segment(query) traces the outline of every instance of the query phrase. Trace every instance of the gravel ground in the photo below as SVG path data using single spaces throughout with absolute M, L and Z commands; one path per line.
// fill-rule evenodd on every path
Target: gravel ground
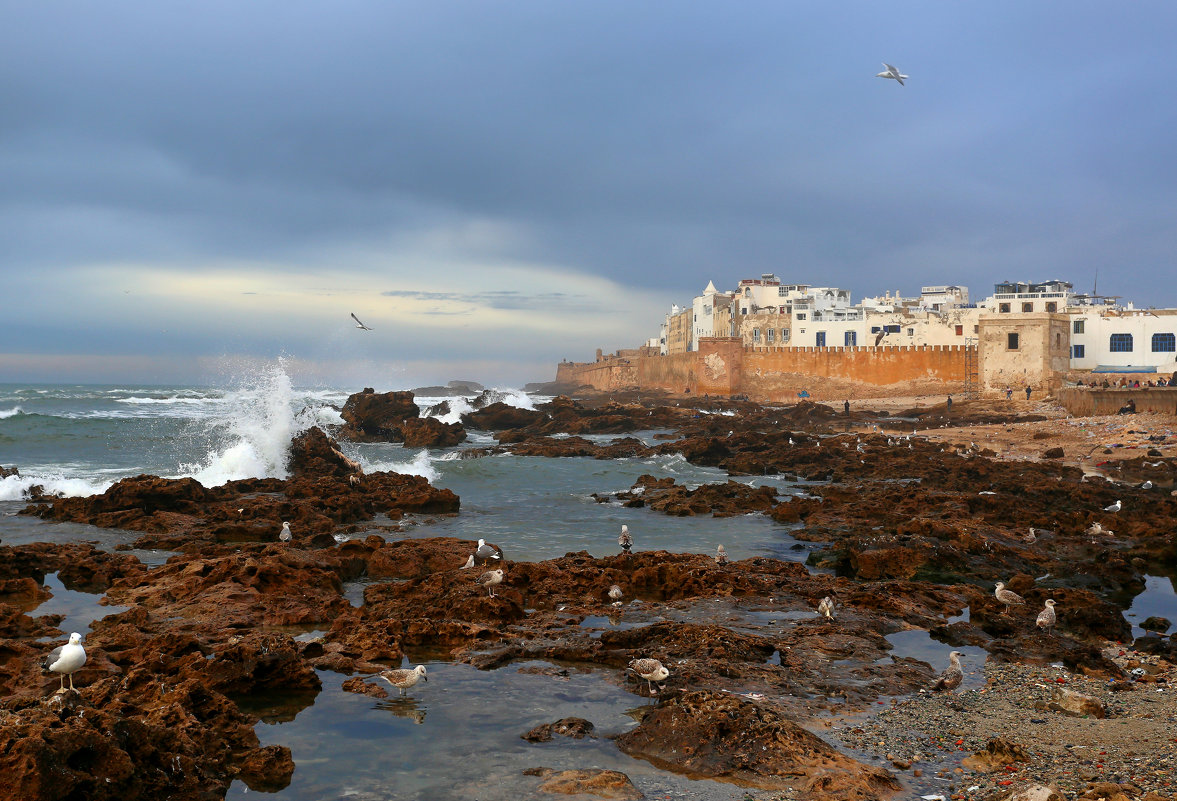
M 984 669 L 986 687 L 952 694 L 921 694 L 890 707 L 863 722 L 852 722 L 831 734 L 862 758 L 889 761 L 913 797 L 936 795 L 958 799 L 987 799 L 1034 782 L 1055 787 L 1067 798 L 1080 798 L 1096 781 L 1127 785 L 1127 798 L 1177 798 L 1177 668 L 1162 659 L 1145 656 L 1109 644 L 1107 654 L 1127 669 L 1143 674 L 1118 689 L 1108 682 L 1070 674 L 1063 667 L 988 663 Z M 1022 747 L 1025 759 L 986 772 L 962 766 L 964 758 L 984 750 L 996 736 Z M 1069 716 L 1047 708 L 1057 687 L 1090 696 L 1106 704 L 1107 718 Z

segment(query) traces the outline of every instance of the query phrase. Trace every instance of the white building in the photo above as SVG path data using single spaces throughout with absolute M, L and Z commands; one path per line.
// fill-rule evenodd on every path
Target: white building
M 1094 370 L 1101 367 L 1118 368 L 1126 373 L 1129 368 L 1139 368 L 1131 372 L 1154 372 L 1169 374 L 1177 370 L 1177 309 L 1146 310 L 1075 306 L 1069 309 L 1071 332 L 1071 369 Z

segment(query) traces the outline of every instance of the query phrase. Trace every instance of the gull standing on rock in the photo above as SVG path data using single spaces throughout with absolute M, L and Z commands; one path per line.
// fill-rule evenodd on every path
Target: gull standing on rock
M 717 565 L 724 566 L 728 564 L 727 554 L 723 544 L 719 544 L 717 547 L 716 554 L 714 558 Z
M 500 568 L 483 573 L 477 580 L 477 584 L 488 588 L 489 592 L 489 597 L 495 597 L 494 586 L 502 583 L 504 576 L 504 571 Z
M 620 606 L 623 593 L 619 585 L 615 584 L 610 587 L 608 592 L 608 596 L 612 601 L 614 606 Z
M 1019 595 L 1007 589 L 1003 582 L 997 582 L 994 595 L 1005 607 L 1005 613 L 1008 613 L 1010 606 L 1024 604 L 1024 599 Z
M 399 689 L 401 696 L 405 695 L 405 691 L 417 684 L 419 680 L 428 681 L 426 667 L 419 665 L 414 668 L 383 671 L 379 676 L 393 686 Z
M 1112 504 L 1106 507 L 1104 507 L 1103 511 L 1113 513 L 1117 513 L 1121 510 L 1122 506 L 1121 500 L 1117 500 Z
M 1052 599 L 1046 599 L 1044 609 L 1037 615 L 1036 624 L 1038 627 L 1047 631 L 1047 633 L 1052 633 L 1055 624 L 1057 619 L 1055 609 L 1056 602 Z
M 624 553 L 629 554 L 633 545 L 633 539 L 629 532 L 628 526 L 623 523 L 618 539 L 618 544 Z
M 835 605 L 833 599 L 829 596 L 825 596 L 820 602 L 818 608 L 818 614 L 823 615 L 828 619 L 833 620 Z
M 950 664 L 931 689 L 935 692 L 947 691 L 950 692 L 958 687 L 963 682 L 963 670 L 961 664 L 961 652 L 954 651 L 949 654 Z
M 481 537 L 478 541 L 478 546 L 475 552 L 475 556 L 478 561 L 485 565 L 493 561 L 497 562 L 502 559 L 502 551 L 492 545 L 487 544 Z
M 669 671 L 659 660 L 651 658 L 640 658 L 630 661 L 629 669 L 633 671 L 641 678 L 647 680 L 650 696 L 657 694 L 653 687 L 653 683 L 659 683 L 659 690 L 661 690 L 661 683 L 669 677 Z
M 283 542 L 290 542 L 292 539 L 292 535 L 289 524 L 288 522 L 284 521 L 280 532 L 278 536 L 279 540 Z
M 81 643 L 81 635 L 75 632 L 70 635 L 68 644 L 55 648 L 47 657 L 45 663 L 46 670 L 58 673 L 62 682 L 58 693 L 65 691 L 64 680 L 67 673 L 70 678 L 70 690 L 75 690 L 72 678 L 73 673 L 80 669 L 87 661 L 87 655 Z
M 470 554 L 466 562 L 462 565 L 460 569 L 468 569 L 474 567 L 475 563 L 475 559 L 474 554 Z

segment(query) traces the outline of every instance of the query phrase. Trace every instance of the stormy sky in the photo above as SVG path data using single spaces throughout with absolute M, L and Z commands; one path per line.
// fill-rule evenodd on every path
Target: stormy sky
M 855 299 L 891 289 L 915 295 L 923 284 L 960 283 L 982 298 L 996 281 L 1062 279 L 1146 306 L 1177 306 L 1176 6 L 1167 0 L 1126 3 L 924 2 L 470 2 L 206 0 L 200 3 L 0 1 L 0 281 L 0 381 L 216 382 L 235 369 L 285 356 L 298 381 L 399 388 L 463 377 L 500 385 L 550 379 L 560 358 L 580 360 L 654 336 L 670 303 L 687 301 L 712 279 L 721 290 L 768 271 L 783 279 L 849 288 Z M 906 86 L 874 77 L 885 60 L 911 75 Z M 375 330 L 353 329 L 349 311 Z

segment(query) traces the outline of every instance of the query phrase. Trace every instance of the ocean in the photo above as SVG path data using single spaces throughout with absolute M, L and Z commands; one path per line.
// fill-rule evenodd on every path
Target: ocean
M 485 672 L 432 654 L 408 653 L 410 663 L 426 663 L 431 678 L 405 699 L 376 700 L 340 690 L 344 675 L 322 673 L 323 690 L 315 697 L 257 699 L 261 743 L 291 746 L 297 768 L 291 786 L 276 795 L 279 799 L 359 798 L 519 798 L 521 770 L 531 767 L 603 767 L 626 772 L 647 795 L 723 799 L 744 797 L 731 785 L 679 776 L 621 754 L 608 738 L 533 746 L 518 737 L 532 726 L 569 716 L 587 717 L 606 733 L 617 733 L 636 723 L 629 712 L 644 701 L 591 671 L 575 671 L 564 683 L 518 671 L 522 664 Z M 106 549 L 135 540 L 137 534 L 19 516 L 33 485 L 71 497 L 100 493 L 121 478 L 146 473 L 169 477 L 191 476 L 209 487 L 239 478 L 286 475 L 286 446 L 295 434 L 317 424 L 331 434 L 343 423 L 338 411 L 354 388 L 295 387 L 278 362 L 247 381 L 231 387 L 0 384 L 0 466 L 18 468 L 21 474 L 0 479 L 0 540 L 5 546 L 38 541 L 86 540 Z M 483 538 L 500 545 L 511 560 L 540 560 L 583 550 L 599 556 L 617 552 L 616 536 L 623 522 L 633 531 L 638 548 L 712 553 L 721 541 L 733 560 L 759 555 L 801 561 L 808 549 L 789 535 L 792 528 L 761 515 L 681 518 L 597 501 L 592 494 L 626 490 L 643 474 L 670 478 L 690 487 L 729 480 L 724 471 L 691 465 L 678 455 L 612 460 L 494 456 L 464 459 L 468 450 L 495 443 L 490 431 L 468 431 L 468 440 L 457 448 L 412 450 L 390 443 L 340 443 L 368 472 L 385 470 L 418 475 L 461 496 L 461 513 L 455 516 L 409 519 L 405 536 Z M 45 581 L 55 596 L 30 614 L 64 613 L 66 630 L 86 631 L 93 620 L 117 610 L 98 605 L 98 597 L 64 589 L 54 574 Z M 781 495 L 804 493 L 805 485 L 773 477 L 737 479 L 743 483 L 775 486 Z M 528 409 L 548 399 L 501 387 L 503 401 Z M 133 551 L 150 566 L 164 563 L 170 553 Z M 362 603 L 363 581 L 345 587 L 354 606 Z M 450 422 L 470 405 L 451 398 Z M 243 796 L 249 791 L 237 781 L 228 796 Z M 443 398 L 417 398 L 423 410 Z M 657 430 L 635 434 L 652 444 Z

